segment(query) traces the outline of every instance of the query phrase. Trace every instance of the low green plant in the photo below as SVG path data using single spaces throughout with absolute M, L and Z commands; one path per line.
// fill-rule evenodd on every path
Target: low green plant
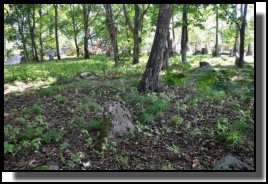
M 6 141 L 4 143 L 4 154 L 11 153 L 15 152 L 14 151 L 14 145 L 9 143 Z
M 40 105 L 34 104 L 34 105 L 24 109 L 23 112 L 26 114 L 31 115 L 35 115 L 42 114 L 44 111 L 42 107 Z
M 65 133 L 56 131 L 53 130 L 51 130 L 47 132 L 42 135 L 42 139 L 45 143 L 49 143 L 54 142 L 52 141 L 58 142 L 62 141 L 63 135 Z
M 162 170 L 174 170 L 174 169 L 170 162 L 168 162 L 163 166 Z
M 168 150 L 171 152 L 176 154 L 179 153 L 180 150 L 178 146 L 177 146 L 173 143 L 172 142 L 172 146 L 168 147 Z
M 31 140 L 35 138 L 41 137 L 42 136 L 44 132 L 44 128 L 40 127 L 36 127 L 30 126 L 28 127 L 23 131 L 19 134 L 19 138 L 23 140 Z
M 58 104 L 60 104 L 65 102 L 69 99 L 67 97 L 60 95 L 59 95 L 55 98 L 55 102 Z
M 117 161 L 123 165 L 128 165 L 129 161 L 129 157 L 127 156 L 118 156 L 117 159 Z
M 96 111 L 101 109 L 100 105 L 93 100 L 93 99 L 89 97 L 85 97 L 81 106 L 80 105 L 80 110 L 85 111 L 90 110 L 94 110 Z
M 149 113 L 144 113 L 139 116 L 139 120 L 144 123 L 152 123 L 154 121 L 155 117 L 155 116 Z
M 148 113 L 156 117 L 158 117 L 162 115 L 169 107 L 169 103 L 168 102 L 161 99 L 162 100 L 158 100 L 153 103 L 146 111 L 146 113 Z
M 28 148 L 32 147 L 36 149 L 39 149 L 40 148 L 42 139 L 40 138 L 35 138 L 31 140 L 26 140 L 22 141 L 22 145 L 24 148 Z
M 172 124 L 177 125 L 181 124 L 183 120 L 183 118 L 177 115 L 173 116 L 172 115 L 171 122 Z

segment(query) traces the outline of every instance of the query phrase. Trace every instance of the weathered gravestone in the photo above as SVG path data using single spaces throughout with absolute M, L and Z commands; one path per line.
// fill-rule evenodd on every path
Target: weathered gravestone
M 48 55 L 49 59 L 50 60 L 54 60 L 54 57 L 50 54 Z
M 238 159 L 230 155 L 228 155 L 224 157 L 217 162 L 214 168 L 214 170 L 253 170 L 253 168 L 252 168 Z
M 246 54 L 248 56 L 252 56 L 253 54 L 253 52 L 254 48 L 252 44 L 249 44 L 248 46 L 248 50 Z
M 229 56 L 232 57 L 234 56 L 234 52 L 233 49 L 230 49 L 230 51 Z
M 21 63 L 21 58 L 24 57 L 19 54 L 16 54 L 11 57 L 12 58 L 7 59 L 6 64 L 9 65 L 17 64 Z
M 132 119 L 130 114 L 126 107 L 120 102 L 112 101 L 114 102 L 109 102 L 105 104 L 104 104 L 102 117 L 101 130 L 101 134 L 102 138 L 107 137 L 112 140 L 117 140 L 120 138 L 126 137 L 127 136 L 133 131 L 134 127 L 132 123 Z

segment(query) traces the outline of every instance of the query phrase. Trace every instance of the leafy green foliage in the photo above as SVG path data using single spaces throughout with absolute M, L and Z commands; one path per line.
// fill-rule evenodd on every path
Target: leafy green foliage
M 6 140 L 4 143 L 4 154 L 11 153 L 15 152 L 14 151 L 14 145 L 13 144 L 9 144 Z
M 172 124 L 177 125 L 181 124 L 183 122 L 183 118 L 177 115 L 173 116 L 172 115 L 171 122 Z
M 43 113 L 44 111 L 42 107 L 39 105 L 35 104 L 32 106 L 24 109 L 24 113 L 30 115 L 37 115 Z
M 52 141 L 58 142 L 62 141 L 62 138 L 64 133 L 62 132 L 55 131 L 51 130 L 51 131 L 46 132 L 42 135 L 42 139 L 45 143 L 49 143 L 54 142 Z

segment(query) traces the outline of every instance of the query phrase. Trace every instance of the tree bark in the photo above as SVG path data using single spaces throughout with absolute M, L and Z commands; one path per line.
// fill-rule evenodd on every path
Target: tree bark
M 38 57 L 37 52 L 34 36 L 35 22 L 35 6 L 36 5 L 32 4 L 32 14 L 31 11 L 30 5 L 27 6 L 28 14 L 28 19 L 30 34 L 31 39 L 31 43 L 32 57 L 33 61 L 39 61 Z M 32 22 L 34 23 L 31 23 L 31 16 L 32 18 Z
M 84 29 L 84 34 L 85 32 L 84 39 L 84 57 L 85 59 L 89 59 L 90 57 L 88 47 L 88 33 L 89 35 L 88 26 L 88 19 L 89 15 L 88 8 L 87 6 L 89 6 L 85 4 L 81 5 L 83 6 L 83 13 Z
M 182 28 L 181 45 L 181 57 L 182 63 L 186 63 L 187 60 L 186 55 L 187 50 L 188 36 L 188 28 L 187 11 L 187 6 L 185 3 L 183 6 L 182 21 L 183 23 Z
M 169 26 L 171 17 L 172 4 L 160 4 L 160 8 L 157 21 L 157 26 L 155 35 L 150 55 L 142 78 L 138 86 L 138 90 L 141 91 L 159 91 L 159 74 L 166 44 L 166 42 L 169 30 Z
M 219 28 L 218 19 L 218 6 L 216 5 L 215 4 L 216 8 L 215 6 L 216 10 L 216 41 L 214 55 L 212 56 L 216 57 L 220 57 L 220 55 L 218 43 L 218 26 Z
M 17 16 L 17 21 L 19 33 L 21 37 L 21 41 L 23 46 L 23 55 L 25 56 L 25 60 L 28 61 L 29 61 L 29 55 L 26 45 L 26 40 L 24 34 L 24 24 L 25 14 L 26 13 L 22 12 L 22 20 L 20 20 L 18 11 L 16 12 Z
M 240 33 L 240 55 L 238 63 L 238 66 L 242 68 L 243 66 L 244 68 L 244 46 L 245 36 L 246 20 L 247 8 L 247 4 L 244 4 L 243 16 L 241 28 Z M 241 8 L 242 10 L 242 5 Z
M 170 54 L 172 50 L 172 40 L 170 38 L 170 33 L 168 30 L 167 41 L 167 46 L 166 46 L 163 58 L 163 64 L 161 70 L 166 70 L 169 66 L 169 60 Z
M 104 4 L 104 6 L 106 13 L 106 22 L 109 33 L 113 48 L 114 55 L 115 67 L 118 67 L 119 65 L 119 55 L 118 51 L 117 36 L 114 20 L 113 16 L 113 12 L 111 4 Z
M 56 46 L 57 56 L 58 60 L 62 59 L 60 57 L 59 45 L 58 36 L 58 4 L 54 4 L 55 14 L 55 32 Z
M 123 9 L 126 20 L 127 23 L 131 31 L 132 31 L 133 37 L 134 46 L 133 51 L 133 60 L 132 64 L 136 64 L 139 63 L 139 56 L 140 50 L 139 45 L 142 41 L 142 38 L 139 37 L 139 31 L 143 29 L 141 28 L 144 15 L 146 14 L 150 5 L 148 5 L 148 7 L 141 12 L 138 4 L 134 4 L 135 11 L 134 22 L 134 26 L 130 21 L 130 19 L 127 13 L 126 8 L 124 3 L 123 5 Z
M 75 19 L 75 17 L 74 4 L 71 4 L 70 6 L 72 13 L 72 15 L 71 16 L 73 25 L 74 39 L 76 49 L 77 57 L 79 57 L 79 53 L 80 51 L 77 40 L 77 33 L 78 35 L 77 30 L 77 23 Z
M 234 50 L 233 55 L 236 56 L 236 54 L 238 51 L 239 50 L 238 45 L 238 41 L 239 29 L 237 28 L 235 39 L 234 47 L 233 52 Z
M 38 12 L 40 17 L 41 24 L 39 26 L 40 30 L 39 39 L 40 47 L 40 51 L 41 61 L 43 61 L 44 52 L 43 49 L 42 32 L 42 8 L 41 6 Z

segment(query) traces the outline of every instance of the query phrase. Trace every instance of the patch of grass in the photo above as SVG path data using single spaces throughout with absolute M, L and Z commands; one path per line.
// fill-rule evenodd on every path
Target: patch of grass
M 162 100 L 158 100 L 154 102 L 154 104 L 149 107 L 146 111 L 146 112 L 151 114 L 157 117 L 161 116 L 169 107 L 169 103 L 166 101 Z
M 42 141 L 44 141 L 46 143 L 50 143 L 54 141 L 57 142 L 61 142 L 64 134 L 62 131 L 58 132 L 60 131 L 49 130 L 51 131 L 45 132 L 42 136 Z
M 68 97 L 64 96 L 63 96 L 59 94 L 59 95 L 55 97 L 55 100 L 56 104 L 60 104 L 65 102 L 68 101 Z
M 152 123 L 154 121 L 155 117 L 155 116 L 149 113 L 142 113 L 139 117 L 139 121 L 141 121 L 143 123 Z
M 53 94 L 57 92 L 58 92 L 58 88 L 54 86 L 45 88 L 39 90 L 39 94 L 42 96 L 48 96 Z
M 171 123 L 174 125 L 178 125 L 182 123 L 183 122 L 183 118 L 177 115 L 175 115 L 171 117 Z
M 86 96 L 83 101 L 81 106 L 78 108 L 82 111 L 92 110 L 97 111 L 101 109 L 100 105 L 97 103 L 91 98 Z
M 24 109 L 23 112 L 25 114 L 31 115 L 35 115 L 42 114 L 44 111 L 42 107 L 40 105 L 34 104 L 34 105 Z

